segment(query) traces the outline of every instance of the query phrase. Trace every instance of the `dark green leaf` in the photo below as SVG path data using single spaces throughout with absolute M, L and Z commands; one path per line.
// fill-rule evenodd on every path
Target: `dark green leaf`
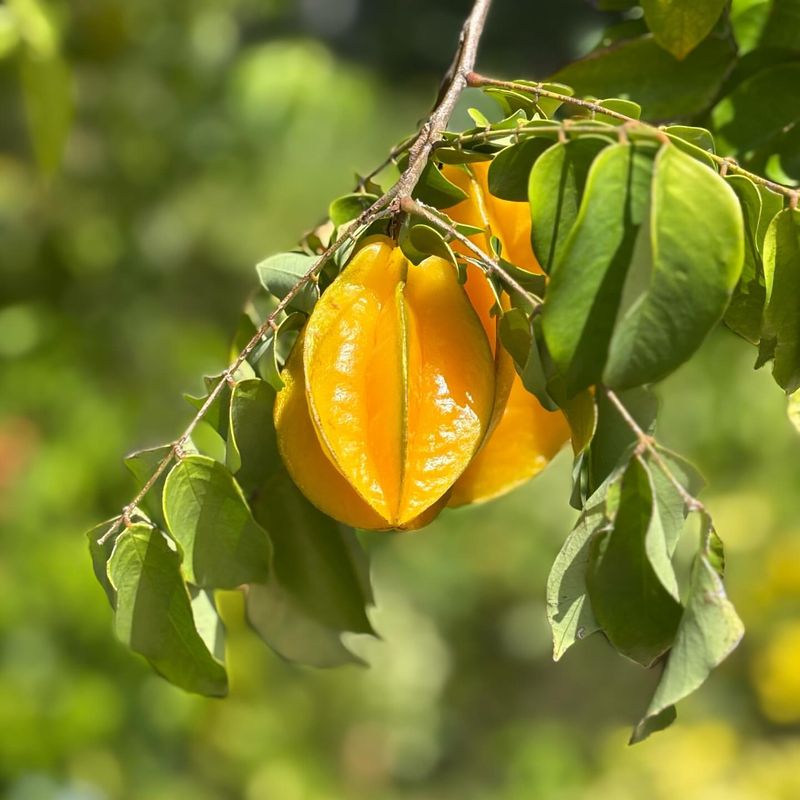
M 624 95 L 640 104 L 644 118 L 652 120 L 691 116 L 704 110 L 712 103 L 735 58 L 735 52 L 730 42 L 712 36 L 705 40 L 684 61 L 677 61 L 656 43 L 651 34 L 633 39 L 624 40 L 602 50 L 598 50 L 560 70 L 553 77 L 574 87 L 579 94 L 603 97 Z
M 709 34 L 722 13 L 726 0 L 640 0 L 644 12 L 646 21 L 657 42 L 678 59 L 683 59 Z
M 664 146 L 656 159 L 649 224 L 649 242 L 636 250 L 628 275 L 618 318 L 610 345 L 604 380 L 611 387 L 626 388 L 660 380 L 689 358 L 721 318 L 741 272 L 744 255 L 742 217 L 736 195 L 720 176 L 676 147 Z
M 315 262 L 316 257 L 304 253 L 288 252 L 272 256 L 259 263 L 256 268 L 259 279 L 264 288 L 279 299 L 283 299 L 311 268 Z M 318 289 L 314 281 L 308 281 L 289 304 L 289 308 L 307 313 L 312 310 L 319 295 Z
M 532 244 L 538 260 L 545 272 L 549 273 L 561 254 L 563 247 L 577 216 L 590 166 L 598 154 L 609 143 L 605 138 L 593 137 L 584 137 L 553 145 L 537 159 L 530 172 L 527 190 L 527 197 L 530 203 L 532 224 L 531 231 Z
M 707 518 L 705 522 L 704 544 L 694 563 L 688 600 L 677 631 L 674 643 L 656 691 L 643 719 L 634 730 L 632 742 L 640 741 L 653 731 L 665 726 L 654 725 L 652 720 L 662 718 L 670 707 L 696 690 L 707 678 L 711 671 L 721 663 L 737 646 L 744 632 L 742 623 L 726 595 L 722 580 L 712 561 L 718 559 L 711 551 L 712 537 L 716 548 L 719 543 Z
M 181 576 L 179 557 L 160 532 L 140 523 L 129 528 L 118 538 L 108 566 L 109 576 L 117 594 L 115 629 L 117 636 L 133 650 L 148 659 L 155 669 L 171 682 L 189 691 L 214 696 L 224 696 L 227 692 L 227 678 L 224 667 L 213 658 L 196 629 L 187 588 Z
M 540 155 L 551 146 L 552 142 L 548 139 L 537 137 L 533 137 L 507 147 L 499 152 L 493 159 L 488 172 L 488 185 L 490 193 L 497 197 L 512 201 L 526 201 L 528 197 L 528 185 L 531 168 Z
M 258 359 L 257 366 L 259 375 L 278 391 L 283 385 L 280 373 L 286 358 L 296 340 L 298 331 L 302 328 L 307 319 L 306 315 L 300 312 L 292 312 L 283 319 L 273 331 L 263 352 Z
M 771 221 L 764 244 L 764 266 L 767 294 L 767 303 L 764 325 L 766 337 L 775 337 L 773 375 L 777 383 L 789 394 L 800 388 L 800 284 L 800 209 L 785 209 Z
M 647 470 L 640 458 L 633 458 L 623 476 L 618 510 L 611 532 L 593 540 L 586 578 L 588 592 L 595 618 L 617 651 L 648 668 L 668 650 L 674 638 L 681 616 L 681 605 L 663 585 L 649 558 L 647 539 L 655 513 L 652 484 Z
M 411 244 L 411 252 L 409 256 L 414 263 L 419 263 L 429 256 L 436 256 L 450 262 L 456 269 L 456 259 L 451 248 L 437 229 L 427 224 L 413 224 L 408 229 L 407 244 Z
M 204 588 L 232 589 L 249 582 L 263 582 L 268 580 L 272 548 L 266 531 L 255 521 L 239 486 L 229 472 L 219 463 L 205 456 L 195 455 L 184 458 L 171 470 L 164 487 L 164 514 L 172 535 L 181 547 L 184 555 L 184 566 L 189 581 Z
M 744 154 L 763 146 L 777 147 L 775 142 L 790 125 L 800 122 L 800 104 L 797 100 L 800 81 L 800 63 L 780 64 L 758 72 L 740 84 L 714 107 L 712 114 L 714 125 L 722 142 L 723 151 Z
M 226 383 L 205 414 L 203 419 L 218 432 L 223 439 L 227 437 L 228 415 L 228 409 L 230 401 L 230 387 Z M 195 409 L 200 410 L 213 390 L 224 377 L 223 374 L 211 376 L 204 376 L 206 394 L 200 396 L 184 395 L 184 397 Z
M 617 144 L 605 148 L 592 163 L 578 215 L 558 260 L 553 264 L 542 316 L 543 330 L 548 349 L 571 394 L 598 382 L 601 377 L 628 267 L 632 257 L 639 227 L 646 217 L 653 160 L 652 150 L 628 144 Z
M 34 146 L 35 154 L 40 167 L 45 174 L 51 174 L 58 169 L 71 123 L 73 112 L 71 77 L 68 65 L 56 52 L 42 55 L 26 50 L 21 61 L 21 77 L 27 120 Z

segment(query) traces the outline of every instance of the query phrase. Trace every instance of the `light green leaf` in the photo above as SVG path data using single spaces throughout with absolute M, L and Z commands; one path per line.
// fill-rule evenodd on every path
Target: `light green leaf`
M 653 159 L 653 149 L 629 144 L 617 144 L 605 148 L 595 159 L 589 171 L 579 212 L 559 258 L 553 265 L 542 314 L 542 325 L 546 343 L 553 360 L 564 379 L 567 393 L 572 394 L 598 382 L 601 378 L 629 264 L 632 257 L 639 227 L 646 217 Z
M 623 655 L 647 667 L 651 666 L 672 644 L 681 616 L 681 605 L 664 587 L 649 558 L 647 539 L 655 511 L 652 484 L 645 466 L 639 458 L 633 458 L 623 476 L 618 510 L 610 532 L 593 540 L 586 578 L 588 593 L 595 617 L 615 649 Z
M 257 265 L 256 270 L 260 281 L 264 288 L 279 299 L 283 299 L 311 268 L 316 261 L 316 257 L 307 254 L 294 252 L 288 252 L 274 255 L 264 260 Z M 310 313 L 314 306 L 319 295 L 318 286 L 312 281 L 308 281 L 289 304 L 289 309 Z
M 709 34 L 722 13 L 726 0 L 640 0 L 644 12 L 646 21 L 657 42 L 678 59 L 683 59 Z
M 189 581 L 200 587 L 214 589 L 234 589 L 246 583 L 267 581 L 269 575 L 272 547 L 267 533 L 254 519 L 240 487 L 224 466 L 205 456 L 185 456 L 171 471 L 164 486 L 164 513 L 170 532 L 183 551 L 186 574 Z
M 719 540 L 713 532 L 710 520 L 705 518 L 704 544 L 694 563 L 688 600 L 675 636 L 675 640 L 660 681 L 643 720 L 636 726 L 631 739 L 632 743 L 640 741 L 653 731 L 666 725 L 653 725 L 652 720 L 669 713 L 668 709 L 700 687 L 713 670 L 736 648 L 744 632 L 743 625 L 726 594 L 721 576 L 714 566 L 717 556 L 711 549 L 719 547 Z
M 600 137 L 589 136 L 554 144 L 537 158 L 530 171 L 527 192 L 531 210 L 531 237 L 534 251 L 544 271 L 549 273 L 561 254 L 565 243 L 577 216 L 591 164 L 602 149 L 608 145 L 608 140 Z
M 797 432 L 800 433 L 800 389 L 787 397 L 787 415 L 789 420 Z
M 292 312 L 283 318 L 273 331 L 263 352 L 259 356 L 256 366 L 261 377 L 278 391 L 283 387 L 283 381 L 280 374 L 286 359 L 297 338 L 297 334 L 307 320 L 308 316 L 300 312 Z
M 596 97 L 623 96 L 635 101 L 641 105 L 643 118 L 653 121 L 694 116 L 710 106 L 735 59 L 735 49 L 729 41 L 710 36 L 682 61 L 677 61 L 656 43 L 651 34 L 631 39 L 625 39 L 601 50 L 597 50 L 559 71 L 553 77 L 574 87 L 579 95 L 592 95 Z
M 720 176 L 676 147 L 664 146 L 656 159 L 649 219 L 650 252 L 638 247 L 630 268 L 619 318 L 615 326 L 603 379 L 611 387 L 626 388 L 660 380 L 689 358 L 721 318 L 741 272 L 744 255 L 742 217 L 736 195 Z
M 599 101 L 599 105 L 605 108 L 636 120 L 640 119 L 641 115 L 641 106 L 637 103 L 630 100 L 615 98 L 609 98 L 604 100 Z M 598 112 L 593 113 L 593 120 L 617 126 L 623 124 L 623 121 L 616 117 Z
M 764 245 L 764 266 L 767 296 L 767 303 L 764 322 L 764 336 L 777 339 L 774 352 L 773 376 L 778 384 L 789 394 L 800 389 L 800 304 L 797 299 L 800 295 L 800 209 L 785 209 L 772 220 L 767 232 Z
M 166 679 L 188 691 L 213 696 L 224 696 L 227 692 L 227 678 L 224 667 L 214 659 L 196 629 L 187 587 L 181 576 L 179 557 L 160 532 L 146 525 L 133 525 L 119 536 L 108 566 L 110 580 L 118 595 L 114 624 L 117 637 L 133 650 L 144 656 Z

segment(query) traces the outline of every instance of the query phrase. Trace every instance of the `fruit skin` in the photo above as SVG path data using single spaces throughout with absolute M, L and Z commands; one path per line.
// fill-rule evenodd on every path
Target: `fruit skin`
M 490 433 L 468 468 L 454 486 L 448 504 L 453 507 L 488 500 L 504 494 L 539 473 L 570 438 L 570 430 L 563 413 L 546 411 L 536 398 L 525 389 L 509 355 L 497 340 L 497 320 L 490 312 L 496 301 L 488 280 L 478 267 L 469 263 L 465 288 L 486 330 L 495 354 L 497 394 Z M 518 266 L 536 273 L 543 272 L 531 248 L 530 210 L 528 203 L 503 200 L 492 196 L 488 188 L 489 161 L 470 164 L 467 170 L 451 165 L 443 165 L 443 175 L 467 193 L 469 197 L 445 211 L 454 221 L 479 227 L 491 233 L 474 234 L 470 239 L 485 252 L 490 252 L 489 235 L 497 236 L 501 243 L 503 257 Z M 454 248 L 458 253 L 471 254 L 463 243 L 455 242 Z M 508 299 L 503 295 L 504 307 L 508 308 Z
M 280 450 L 290 474 L 307 497 L 324 512 L 348 524 L 370 529 L 411 528 L 427 523 L 444 506 L 453 483 L 466 468 L 485 437 L 492 414 L 495 392 L 494 363 L 486 334 L 450 263 L 432 256 L 416 266 L 408 262 L 394 243 L 382 236 L 366 240 L 351 261 L 318 301 L 284 371 L 285 384 L 275 403 L 275 422 Z

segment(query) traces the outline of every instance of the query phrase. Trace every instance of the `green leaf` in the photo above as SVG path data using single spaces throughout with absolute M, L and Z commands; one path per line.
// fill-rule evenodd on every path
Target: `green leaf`
M 356 219 L 360 214 L 371 206 L 378 198 L 376 195 L 363 193 L 353 193 L 339 197 L 332 201 L 329 207 L 329 219 L 338 227 L 344 225 Z
M 800 63 L 793 62 L 770 67 L 759 72 L 741 83 L 715 106 L 712 113 L 712 119 L 724 152 L 744 154 L 761 147 L 778 148 L 777 143 L 791 125 L 800 123 L 800 105 L 797 101 L 797 88 L 800 83 Z
M 205 456 L 185 456 L 171 471 L 164 486 L 164 513 L 170 532 L 183 550 L 184 566 L 189 581 L 197 586 L 214 589 L 232 589 L 251 582 L 262 582 L 268 580 L 272 550 L 268 534 L 254 519 L 240 488 L 229 472 L 219 463 Z
M 435 228 L 426 224 L 412 224 L 407 230 L 407 236 L 402 238 L 402 245 L 407 256 L 412 262 L 418 264 L 429 256 L 437 256 L 451 263 L 455 269 L 457 267 L 455 255 L 441 233 Z
M 537 159 L 530 172 L 527 190 L 531 211 L 531 235 L 534 251 L 545 272 L 549 273 L 562 253 L 563 247 L 576 219 L 582 198 L 590 166 L 602 149 L 608 145 L 607 139 L 591 136 L 554 144 Z
M 709 34 L 722 13 L 726 0 L 640 0 L 644 12 L 646 21 L 657 42 L 678 59 L 683 59 Z
M 681 605 L 662 584 L 663 572 L 657 572 L 650 560 L 653 550 L 647 548 L 647 539 L 655 514 L 653 488 L 648 471 L 640 458 L 633 458 L 623 476 L 618 510 L 610 532 L 593 540 L 586 578 L 588 592 L 594 614 L 609 640 L 618 652 L 646 667 L 650 666 L 668 650 L 672 643 L 681 617 Z
M 744 259 L 742 272 L 724 318 L 725 323 L 736 333 L 756 345 L 760 339 L 766 295 L 765 280 L 758 236 L 759 224 L 762 211 L 762 197 L 755 184 L 746 176 L 732 175 L 726 179 L 738 198 L 743 216 L 744 228 Z
M 528 184 L 531 168 L 542 153 L 550 147 L 552 143 L 549 139 L 538 137 L 533 137 L 507 147 L 500 151 L 491 162 L 488 173 L 488 185 L 490 193 L 497 197 L 512 201 L 526 201 L 528 197 Z
M 764 336 L 776 338 L 774 353 L 773 376 L 778 384 L 788 393 L 793 393 L 800 388 L 800 304 L 797 299 L 800 295 L 800 209 L 785 209 L 772 220 L 767 232 L 764 245 L 764 264 L 767 298 L 764 325 Z
M 259 374 L 277 390 L 283 388 L 283 381 L 280 374 L 286 359 L 297 338 L 297 334 L 307 320 L 307 315 L 300 312 L 292 312 L 279 323 L 269 339 L 263 353 L 259 355 L 257 366 Z
M 134 651 L 144 656 L 160 674 L 173 683 L 188 691 L 213 696 L 224 696 L 227 692 L 227 678 L 224 667 L 214 659 L 196 629 L 189 594 L 181 576 L 179 557 L 160 532 L 146 525 L 138 524 L 127 529 L 118 538 L 108 566 L 110 580 L 118 595 L 114 624 L 117 636 Z
M 609 98 L 604 100 L 599 101 L 599 105 L 605 108 L 639 121 L 641 115 L 641 106 L 637 103 L 630 100 L 615 98 Z M 593 119 L 599 122 L 604 122 L 608 124 L 617 126 L 623 124 L 623 121 L 616 117 L 598 112 L 594 112 Z
M 279 299 L 283 299 L 312 267 L 316 261 L 316 257 L 302 253 L 291 252 L 274 255 L 260 262 L 256 268 L 259 279 L 264 288 Z M 308 281 L 288 305 L 289 309 L 310 313 L 319 297 L 318 286 L 312 281 Z
M 656 159 L 649 221 L 648 242 L 637 248 L 627 279 L 619 317 L 615 326 L 603 379 L 611 387 L 626 388 L 660 380 L 689 358 L 721 318 L 741 272 L 744 259 L 742 217 L 736 195 L 720 176 L 676 147 L 664 146 Z
M 653 158 L 652 148 L 618 143 L 605 148 L 596 158 L 590 168 L 579 212 L 558 260 L 553 264 L 542 315 L 543 332 L 548 349 L 565 382 L 567 393 L 572 394 L 598 382 L 601 378 L 629 264 L 632 257 L 639 227 L 646 217 Z
M 141 488 L 155 472 L 160 462 L 165 458 L 172 448 L 172 445 L 164 445 L 154 448 L 150 448 L 134 452 L 125 457 L 124 463 L 136 480 L 137 488 Z M 166 479 L 166 470 L 165 470 L 142 501 L 141 508 L 156 525 L 162 528 L 166 525 L 163 517 L 162 506 L 162 499 L 164 483 Z
M 671 125 L 663 128 L 664 132 L 669 136 L 673 144 L 685 152 L 716 170 L 716 162 L 708 155 L 716 152 L 714 139 L 711 133 L 704 128 L 681 125 Z
M 604 49 L 598 50 L 560 70 L 553 77 L 574 87 L 578 94 L 598 97 L 619 96 L 626 97 L 641 104 L 644 119 L 657 120 L 691 116 L 699 113 L 710 106 L 735 59 L 735 50 L 729 41 L 710 36 L 682 61 L 677 61 L 656 43 L 651 34 L 636 38 L 624 40 Z
M 711 673 L 737 646 L 744 632 L 742 623 L 726 595 L 722 579 L 714 564 L 719 559 L 714 552 L 720 545 L 708 518 L 704 517 L 704 543 L 694 562 L 688 600 L 675 636 L 675 640 L 660 681 L 643 720 L 636 726 L 631 739 L 632 743 L 640 741 L 652 732 L 666 726 L 653 724 L 654 719 L 664 721 L 663 715 L 669 715 L 668 709 L 700 687 Z
M 516 81 L 517 83 L 572 97 L 575 93 L 572 87 L 562 83 L 552 82 L 536 82 L 522 79 Z M 534 95 L 533 99 L 536 99 L 536 109 L 547 118 L 552 118 L 563 103 L 558 99 Z
M 230 387 L 226 382 L 220 392 L 206 412 L 203 418 L 224 440 L 227 436 L 228 414 L 228 408 L 230 401 Z M 224 375 L 221 373 L 217 375 L 203 377 L 206 390 L 205 395 L 195 396 L 184 393 L 184 399 L 197 410 L 201 409 L 215 387 L 219 384 L 220 380 L 224 380 Z
M 420 176 L 412 194 L 417 199 L 436 208 L 448 208 L 466 199 L 468 194 L 447 179 L 433 161 L 428 161 Z
M 225 657 L 225 628 L 216 608 L 213 592 L 193 586 L 188 586 L 191 603 L 191 608 L 196 630 L 210 652 L 218 662 L 224 663 Z
M 761 197 L 761 212 L 758 225 L 757 238 L 757 245 L 762 254 L 767 231 L 772 220 L 783 210 L 784 202 L 784 196 L 775 192 L 764 186 L 759 184 L 757 188 Z
M 116 591 L 109 578 L 107 565 L 113 551 L 115 543 L 115 538 L 111 537 L 102 544 L 98 542 L 116 521 L 112 519 L 99 524 L 86 533 L 94 574 L 104 591 L 112 608 L 116 608 Z
M 249 586 L 247 604 L 250 620 L 270 646 L 286 657 L 320 665 L 331 658 L 330 641 L 338 642 L 341 632 L 372 633 L 365 608 L 372 600 L 366 559 L 353 530 L 332 520 L 309 503 L 288 475 L 279 454 L 271 421 L 275 393 L 264 381 L 252 380 L 236 385 L 231 406 L 231 425 L 232 437 L 240 453 L 245 483 L 254 488 L 252 505 L 254 517 L 269 532 L 273 545 L 273 570 L 267 586 Z M 342 651 L 351 660 L 357 659 L 337 646 L 332 649 L 343 658 Z
M 322 625 L 300 611 L 290 596 L 277 583 L 267 584 L 251 584 L 245 588 L 247 621 L 262 640 L 283 658 L 289 661 L 319 668 L 342 666 L 349 663 L 364 664 L 363 660 L 351 652 L 342 642 L 341 631 Z
M 26 49 L 21 61 L 21 77 L 25 110 L 36 157 L 42 171 L 47 175 L 54 173 L 59 167 L 73 115 L 72 80 L 68 64 L 55 52 L 42 55 Z

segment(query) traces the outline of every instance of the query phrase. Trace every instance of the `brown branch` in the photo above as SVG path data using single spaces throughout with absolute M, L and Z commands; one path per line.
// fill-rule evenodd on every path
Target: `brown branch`
M 136 495 L 98 541 L 102 545 L 124 527 L 131 524 L 131 516 L 173 460 L 179 459 L 192 433 L 227 384 L 233 381 L 234 374 L 271 328 L 274 329 L 276 318 L 347 240 L 356 240 L 358 231 L 380 218 L 399 211 L 404 201 L 410 198 L 435 144 L 441 139 L 460 95 L 467 85 L 467 76 L 474 68 L 478 46 L 492 0 L 475 0 L 473 7 L 462 28 L 458 48 L 448 73 L 449 82 L 430 115 L 409 147 L 409 162 L 397 182 L 367 209 L 319 255 L 307 272 L 296 282 L 225 371 L 181 436 L 173 442 L 168 452 Z M 402 146 L 392 151 L 389 158 L 372 175 L 376 173 L 407 148 Z
M 536 97 L 546 97 L 552 99 L 618 120 L 633 128 L 638 128 L 652 132 L 662 137 L 665 135 L 671 139 L 680 138 L 657 126 L 638 120 L 616 111 L 604 107 L 600 103 L 563 94 L 546 89 L 540 84 L 532 85 L 510 81 L 496 80 L 472 71 L 467 76 L 468 85 L 472 87 L 490 86 L 526 94 L 532 94 Z M 695 146 L 695 148 L 727 170 L 747 177 L 751 180 L 787 197 L 792 207 L 796 207 L 800 196 L 800 191 L 775 182 L 742 168 L 735 160 L 712 153 Z M 685 144 L 692 144 L 681 140 Z

